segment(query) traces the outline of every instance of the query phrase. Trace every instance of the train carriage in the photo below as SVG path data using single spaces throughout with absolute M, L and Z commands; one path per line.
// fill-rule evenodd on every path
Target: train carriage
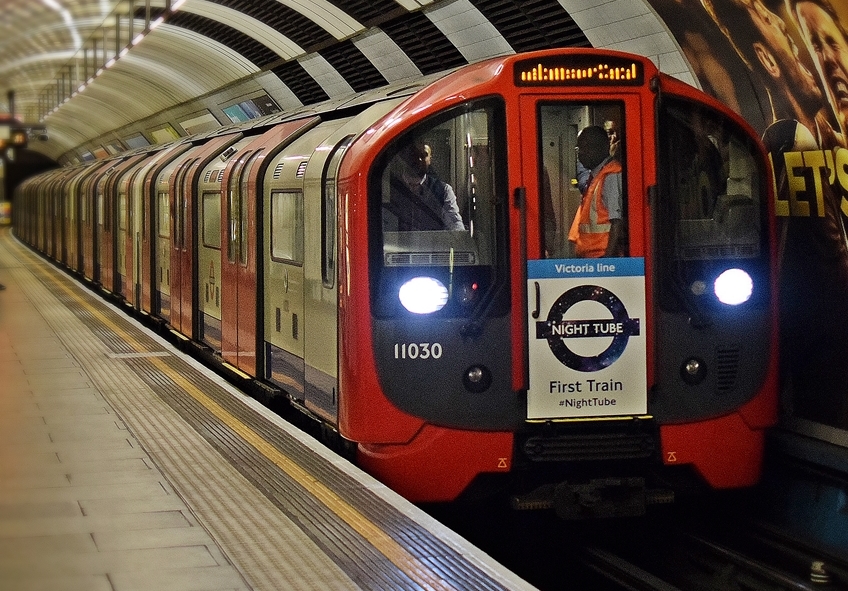
M 446 75 L 268 118 L 99 164 L 96 172 L 50 173 L 22 186 L 15 212 L 28 222 L 25 240 L 46 253 L 75 234 L 103 249 L 99 255 L 83 244 L 85 273 L 184 340 L 195 341 L 218 362 L 276 392 L 324 425 L 323 434 L 344 439 L 361 466 L 413 501 L 449 501 L 479 490 L 511 489 L 516 508 L 554 508 L 561 517 L 637 514 L 681 475 L 717 489 L 752 485 L 759 478 L 765 429 L 776 421 L 777 390 L 773 203 L 766 159 L 755 133 L 735 114 L 702 93 L 657 71 L 648 59 L 610 51 L 569 49 L 493 58 Z M 64 173 L 80 188 L 82 206 L 99 225 L 58 237 L 48 217 L 57 206 L 52 188 Z

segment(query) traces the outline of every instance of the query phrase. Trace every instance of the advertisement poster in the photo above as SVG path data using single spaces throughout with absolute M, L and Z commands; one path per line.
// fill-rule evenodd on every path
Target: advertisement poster
M 528 419 L 544 419 L 615 416 L 645 414 L 647 410 L 646 344 L 643 326 L 645 314 L 644 260 L 640 258 L 596 259 L 549 259 L 528 261 L 528 311 L 529 361 Z
M 762 134 L 775 175 L 780 280 L 782 416 L 848 430 L 848 215 L 848 2 L 833 0 L 648 0 L 675 36 L 703 89 L 734 109 Z

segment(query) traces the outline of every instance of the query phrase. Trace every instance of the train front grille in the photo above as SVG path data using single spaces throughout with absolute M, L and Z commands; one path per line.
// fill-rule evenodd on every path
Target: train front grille
M 656 441 L 654 435 L 644 432 L 620 433 L 584 433 L 529 436 L 524 442 L 521 448 L 527 458 L 535 462 L 564 462 L 641 459 L 649 458 L 656 453 Z

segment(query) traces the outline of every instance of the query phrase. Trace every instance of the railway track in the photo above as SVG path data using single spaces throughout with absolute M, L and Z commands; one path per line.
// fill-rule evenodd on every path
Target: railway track
M 641 519 L 601 520 L 590 522 L 557 522 L 553 516 L 547 521 L 541 513 L 519 515 L 506 513 L 493 515 L 490 506 L 485 515 L 471 517 L 469 511 L 436 512 L 437 517 L 542 591 L 569 589 L 587 589 L 601 591 L 848 591 L 848 566 L 838 557 L 824 554 L 770 524 L 741 518 L 738 510 L 729 511 L 723 504 L 693 506 L 673 506 Z
M 678 507 L 658 519 L 647 520 L 624 527 L 607 526 L 594 541 L 596 545 L 586 547 L 587 563 L 595 572 L 606 573 L 611 580 L 620 580 L 622 589 L 669 591 L 676 589 L 687 591 L 837 591 L 848 590 L 848 567 L 840 557 L 825 554 L 769 523 L 740 517 L 739 513 L 718 505 L 710 507 L 701 507 L 699 511 Z

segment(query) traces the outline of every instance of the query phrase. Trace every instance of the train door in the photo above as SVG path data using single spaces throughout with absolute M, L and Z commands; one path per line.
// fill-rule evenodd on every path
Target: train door
M 102 168 L 102 164 L 81 182 L 79 187 L 80 205 L 80 230 L 81 234 L 80 241 L 80 270 L 86 280 L 93 280 L 94 232 L 93 199 L 93 193 L 91 192 L 92 180 L 96 178 Z
M 197 283 L 194 288 L 198 296 L 198 338 L 218 353 L 222 352 L 221 305 L 221 295 L 225 288 L 221 280 L 222 257 L 221 252 L 222 237 L 221 232 L 222 189 L 227 160 L 239 150 L 239 142 L 229 148 L 218 158 L 212 160 L 202 173 L 197 189 L 199 214 L 196 250 L 197 250 Z
M 176 327 L 172 318 L 172 282 L 176 277 L 172 271 L 172 264 L 180 236 L 178 231 L 181 227 L 177 222 L 174 209 L 176 201 L 174 192 L 180 183 L 174 179 L 182 175 L 185 167 L 194 150 L 190 150 L 168 163 L 159 173 L 155 181 L 156 216 L 155 214 L 156 225 L 155 230 L 157 244 L 155 257 L 156 261 L 154 287 L 154 315 Z
M 122 172 L 116 180 L 115 190 L 118 197 L 118 228 L 117 261 L 118 273 L 121 278 L 118 287 L 126 302 L 131 305 L 136 305 L 135 288 L 137 281 L 137 274 L 136 259 L 138 232 L 138 205 L 133 192 L 133 177 L 138 168 L 138 164 L 133 164 Z
M 222 236 L 225 246 L 221 254 L 223 357 L 229 363 L 251 375 L 257 375 L 258 353 L 257 349 L 261 300 L 258 291 L 258 215 L 262 188 L 259 184 L 260 175 L 268 158 L 274 156 L 285 144 L 317 122 L 317 118 L 308 118 L 278 125 L 247 143 L 237 161 L 226 170 L 224 182 L 226 193 L 225 207 L 222 213 Z
M 85 178 L 80 180 L 78 187 L 80 206 L 80 254 L 78 267 L 85 279 L 91 281 L 95 280 L 94 274 L 95 262 L 94 258 L 95 248 L 95 230 L 96 226 L 94 192 L 95 182 L 110 164 L 106 162 L 95 167 Z
M 62 262 L 68 267 L 75 270 L 77 261 L 78 231 L 78 208 L 77 177 L 85 172 L 79 171 L 63 183 L 64 218 L 65 222 L 63 240 L 63 247 Z
M 561 420 L 642 416 L 647 413 L 647 340 L 645 336 L 646 286 L 644 265 L 642 147 L 640 96 L 636 93 L 579 99 L 539 95 L 521 97 L 521 145 L 537 147 L 522 152 L 522 173 L 527 195 L 527 288 L 528 382 L 527 417 L 531 420 Z
M 304 294 L 303 274 L 304 242 L 303 209 L 303 190 L 296 188 L 276 188 L 263 195 L 265 250 L 264 278 L 266 361 L 266 376 L 283 387 L 295 398 L 303 401 L 304 391 L 304 351 L 302 329 Z
M 200 330 L 194 325 L 199 321 L 195 312 L 199 296 L 194 290 L 197 271 L 197 251 L 195 247 L 198 218 L 198 205 L 195 197 L 200 173 L 212 159 L 241 137 L 241 133 L 229 133 L 222 136 L 215 137 L 188 153 L 188 157 L 172 177 L 170 182 L 172 235 L 171 246 L 171 284 L 171 324 L 180 334 L 194 338 Z
M 143 240 L 145 245 L 142 251 L 142 310 L 160 318 L 161 303 L 159 296 L 165 268 L 170 269 L 170 251 L 168 244 L 170 233 L 170 210 L 167 190 L 160 192 L 160 174 L 178 157 L 192 146 L 186 142 L 172 146 L 155 156 L 137 181 L 142 183 L 144 215 Z
M 252 149 L 252 142 L 246 146 L 238 158 L 228 170 L 224 183 L 226 193 L 221 230 L 225 248 L 221 253 L 221 282 L 223 290 L 222 304 L 223 326 L 223 357 L 229 363 L 255 376 L 257 307 L 256 288 L 257 284 L 255 251 L 256 239 L 256 203 L 250 199 L 247 186 L 251 169 L 263 150 Z M 244 332 L 243 343 L 240 332 L 240 327 Z
M 77 251 L 78 229 L 77 225 L 78 219 L 78 206 L 76 188 L 77 177 L 81 174 L 85 174 L 84 169 L 77 169 L 77 171 L 67 177 L 63 182 L 61 196 L 64 210 L 63 214 L 64 218 L 64 222 L 62 236 L 62 263 L 67 267 L 73 269 L 76 262 Z M 93 166 L 93 164 L 88 164 L 87 167 Z
M 48 232 L 48 253 L 53 260 L 59 260 L 59 256 L 60 252 L 59 243 L 61 239 L 62 227 L 62 202 L 61 198 L 62 190 L 62 175 L 54 181 L 50 191 L 50 232 Z
M 262 205 L 263 219 L 263 272 L 265 377 L 284 388 L 290 396 L 302 402 L 305 398 L 304 319 L 304 179 L 309 159 L 316 147 L 333 130 L 327 126 L 338 126 L 337 122 L 324 122 L 285 147 L 282 152 L 270 161 L 265 179 Z
M 191 189 L 189 170 L 197 159 L 192 159 L 185 164 L 185 168 L 178 169 L 170 182 L 172 234 L 171 246 L 170 323 L 177 332 L 190 337 L 193 336 L 192 323 L 191 282 L 191 251 L 188 246 L 190 242 L 190 211 L 188 207 Z
M 83 206 L 81 193 L 82 181 L 95 171 L 99 166 L 99 164 L 92 164 L 86 168 L 85 172 L 74 177 L 68 188 L 71 205 L 71 224 L 69 229 L 70 233 L 68 243 L 68 255 L 67 264 L 73 271 L 82 272 L 82 265 L 81 261 L 82 253 L 82 210 Z
M 116 288 L 116 261 L 115 248 L 117 222 L 115 213 L 116 209 L 113 187 L 120 165 L 116 164 L 100 178 L 96 186 L 95 195 L 97 221 L 95 258 L 98 262 L 98 266 L 95 270 L 95 274 L 98 278 L 102 289 L 112 293 Z
M 128 298 L 131 293 L 128 276 L 127 245 L 127 241 L 131 235 L 130 230 L 127 171 L 132 169 L 144 155 L 138 154 L 120 163 L 106 181 L 103 193 L 103 243 L 101 271 L 104 275 L 103 288 Z
M 128 193 L 128 185 L 124 174 L 120 174 L 116 180 L 117 212 L 118 217 L 117 232 L 117 253 L 116 264 L 118 281 L 116 293 L 123 296 L 126 301 L 131 297 L 132 270 L 130 241 L 133 237 L 130 201 Z
M 144 156 L 127 168 L 118 180 L 118 193 L 121 206 L 121 222 L 124 227 L 122 239 L 118 241 L 118 253 L 122 268 L 124 299 L 135 308 L 140 308 L 141 288 L 141 227 L 144 221 L 144 211 L 142 207 L 141 190 L 136 181 L 136 177 L 144 167 L 148 157 Z
M 139 183 L 137 178 L 144 166 L 140 164 L 128 171 L 124 183 L 128 200 L 128 231 L 126 247 L 127 261 L 127 287 L 126 296 L 134 308 L 141 310 L 141 298 L 142 252 L 145 242 L 142 229 L 145 224 L 142 189 L 144 183 Z
M 161 189 L 161 182 L 157 182 L 155 194 L 155 213 L 154 218 L 155 222 L 154 237 L 156 243 L 155 248 L 153 276 L 153 314 L 170 323 L 170 305 L 171 251 L 170 247 L 171 231 L 171 209 L 169 191 Z

